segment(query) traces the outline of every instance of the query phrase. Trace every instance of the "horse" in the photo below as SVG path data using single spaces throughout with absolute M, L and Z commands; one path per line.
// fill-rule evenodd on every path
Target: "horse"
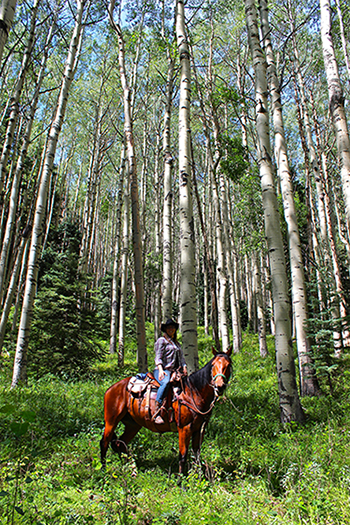
M 173 397 L 170 388 L 168 394 L 168 410 L 162 410 L 163 424 L 156 424 L 154 421 L 155 393 L 152 400 L 150 395 L 135 399 L 127 389 L 131 376 L 123 379 L 111 386 L 106 392 L 104 398 L 104 414 L 105 426 L 103 436 L 100 442 L 101 461 L 104 468 L 106 462 L 106 454 L 110 443 L 113 450 L 119 453 L 127 453 L 127 446 L 143 426 L 156 433 L 178 432 L 179 440 L 179 473 L 184 475 L 187 455 L 191 438 L 192 438 L 192 448 L 196 459 L 199 460 L 200 450 L 204 435 L 205 428 L 212 413 L 213 408 L 217 400 L 223 393 L 229 381 L 231 370 L 231 357 L 232 347 L 225 353 L 217 352 L 213 348 L 213 357 L 204 367 L 188 376 L 183 376 L 181 380 L 181 393 Z M 114 432 L 120 421 L 126 428 L 118 440 Z

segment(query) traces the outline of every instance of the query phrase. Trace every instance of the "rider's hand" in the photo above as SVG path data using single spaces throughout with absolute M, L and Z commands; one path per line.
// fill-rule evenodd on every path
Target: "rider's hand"
M 186 364 L 183 368 L 183 372 L 186 377 L 188 375 L 187 371 L 187 367 Z
M 160 366 L 158 369 L 158 373 L 159 381 L 162 381 L 163 380 L 165 375 L 164 372 L 163 368 Z

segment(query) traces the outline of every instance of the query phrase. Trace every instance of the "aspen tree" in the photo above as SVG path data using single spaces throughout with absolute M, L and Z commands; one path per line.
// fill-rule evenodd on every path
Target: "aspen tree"
M 27 352 L 37 278 L 43 231 L 44 214 L 46 206 L 48 189 L 58 140 L 65 114 L 69 91 L 72 81 L 77 58 L 77 53 L 82 35 L 82 16 L 88 0 L 77 0 L 77 8 L 75 18 L 75 25 L 71 39 L 56 109 L 48 135 L 48 142 L 45 155 L 36 205 L 29 255 L 28 264 L 19 331 L 17 341 L 12 381 L 12 388 L 18 385 L 20 381 L 26 381 L 26 374 Z
M 256 298 L 257 320 L 257 325 L 259 340 L 259 345 L 260 353 L 261 357 L 265 357 L 268 355 L 266 335 L 266 318 L 264 312 L 266 305 L 264 304 L 261 281 L 261 268 L 260 255 L 255 251 L 253 255 L 255 284 Z
M 181 315 L 181 326 L 183 349 L 189 372 L 193 371 L 198 369 L 197 317 L 196 306 L 195 267 L 194 226 L 192 196 L 191 171 L 190 110 L 191 78 L 190 57 L 185 28 L 184 0 L 177 0 L 176 26 L 177 44 L 181 67 L 179 114 L 179 197 L 180 219 L 180 263 L 181 267 L 180 288 L 181 297 L 180 301 Z
M 281 419 L 283 423 L 292 421 L 303 422 L 304 416 L 298 394 L 296 382 L 294 360 L 291 341 L 291 323 L 286 270 L 283 246 L 271 158 L 270 147 L 266 70 L 265 58 L 261 49 L 260 45 L 256 11 L 254 0 L 245 0 L 245 9 L 251 55 L 253 61 L 255 84 L 256 118 L 256 124 L 258 143 L 258 159 L 260 174 L 265 224 L 265 232 L 267 240 L 271 273 L 274 317 L 276 327 L 275 342 L 277 375 L 278 379 Z
M 195 193 L 197 203 L 197 207 L 203 240 L 205 248 L 205 262 L 208 274 L 209 285 L 211 300 L 211 317 L 213 336 L 215 343 L 215 347 L 218 352 L 222 351 L 219 337 L 217 296 L 216 283 L 216 279 L 214 267 L 214 258 L 213 253 L 215 244 L 210 238 L 213 233 L 214 227 L 210 227 L 206 230 L 205 223 L 212 221 L 212 216 L 211 209 L 206 215 L 206 199 L 209 203 L 211 207 L 213 199 L 209 196 L 207 200 L 204 192 L 204 204 L 203 202 L 204 215 L 202 212 L 202 206 L 198 190 L 196 175 L 194 167 L 193 152 L 192 153 L 192 177 Z M 203 95 L 198 82 L 196 70 L 193 60 L 193 52 L 192 54 L 192 65 L 201 108 L 202 118 L 206 140 L 206 174 L 208 182 L 207 187 L 208 194 L 212 193 L 212 184 L 210 184 L 214 164 L 210 146 L 210 136 L 208 120 L 203 99 Z M 192 149 L 192 140 L 191 147 Z
M 116 353 L 117 335 L 117 323 L 118 313 L 117 309 L 118 285 L 118 271 L 120 252 L 121 224 L 121 216 L 123 197 L 123 189 L 125 165 L 125 155 L 126 151 L 125 142 L 124 140 L 121 146 L 121 154 L 119 172 L 118 194 L 117 199 L 116 226 L 116 231 L 114 247 L 113 260 L 111 306 L 111 316 L 110 339 L 110 343 L 109 352 L 112 354 Z
M 273 124 L 275 139 L 275 157 L 279 175 L 284 213 L 287 226 L 292 287 L 292 297 L 299 364 L 300 384 L 301 395 L 313 396 L 317 394 L 319 390 L 313 367 L 313 361 L 311 355 L 311 344 L 307 334 L 308 310 L 304 272 L 299 231 L 293 193 L 287 148 L 285 138 L 280 89 L 275 65 L 275 61 L 271 42 L 267 6 L 267 0 L 259 0 L 261 22 L 267 65 L 267 75 L 272 103 Z
M 134 275 L 136 302 L 135 307 L 136 311 L 137 331 L 137 359 L 139 371 L 144 373 L 147 369 L 147 355 L 145 321 L 145 309 L 143 268 L 142 239 L 141 235 L 139 205 L 137 167 L 134 146 L 133 125 L 131 107 L 131 94 L 127 79 L 125 67 L 125 55 L 124 42 L 121 27 L 113 20 L 114 0 L 109 5 L 109 17 L 112 28 L 116 31 L 118 39 L 119 59 L 119 68 L 121 81 L 123 90 L 124 112 L 124 130 L 127 149 L 127 153 L 130 183 L 131 208 L 132 212 L 132 237 L 134 260 Z
M 339 73 L 338 66 L 335 55 L 331 30 L 331 9 L 329 0 L 320 0 L 321 18 L 321 33 L 324 63 L 327 81 L 329 98 L 329 106 L 333 121 L 335 135 L 337 142 L 338 158 L 339 160 L 345 208 L 348 225 L 350 225 L 350 142 L 348 129 L 344 106 L 344 98 Z
M 0 7 L 0 63 L 2 59 L 3 51 L 5 45 L 13 22 L 16 6 L 17 0 L 2 0 Z
M 344 25 L 342 13 L 341 8 L 340 0 L 336 0 L 336 4 L 338 17 L 339 21 L 341 38 L 342 44 L 342 48 L 345 62 L 348 75 L 350 81 L 350 61 L 348 52 L 347 47 L 347 43 L 345 35 Z
M 160 192 L 159 156 L 160 154 L 160 134 L 158 130 L 156 130 L 156 143 L 154 165 L 154 193 L 155 217 L 154 221 L 155 229 L 155 262 L 156 270 L 154 292 L 154 314 L 153 318 L 154 322 L 154 336 L 155 342 L 158 338 L 158 330 L 161 324 L 161 284 L 162 280 L 160 276 L 161 274 L 160 262 L 161 246 L 162 245 L 161 238 L 161 215 Z
M 213 189 L 215 216 L 215 229 L 216 237 L 217 259 L 218 299 L 218 317 L 223 351 L 226 352 L 230 346 L 229 331 L 229 327 L 227 313 L 227 293 L 228 287 L 227 264 L 227 251 L 226 247 L 227 237 L 225 230 L 223 206 L 222 195 L 219 189 L 219 184 L 222 184 L 221 163 L 220 165 L 221 155 L 219 146 L 220 128 L 219 121 L 216 109 L 211 105 L 211 118 L 214 125 L 213 134 L 214 138 L 215 154 L 214 163 L 211 163 L 210 181 Z M 212 66 L 214 33 L 212 16 L 211 19 L 211 33 L 209 50 L 208 73 L 208 86 L 211 97 L 213 100 L 213 73 Z
M 163 274 L 162 297 L 162 313 L 164 321 L 172 317 L 172 285 L 173 275 L 172 260 L 173 256 L 172 245 L 172 210 L 173 196 L 172 179 L 173 159 L 170 146 L 170 130 L 172 101 L 173 89 L 174 61 L 168 48 L 167 51 L 168 68 L 165 106 L 164 110 L 163 139 L 164 173 L 164 192 L 163 215 Z
M 130 223 L 129 214 L 129 197 L 130 187 L 129 176 L 126 177 L 124 192 L 123 233 L 121 267 L 120 299 L 119 318 L 118 352 L 118 362 L 119 366 L 123 366 L 124 362 L 125 328 L 126 315 L 127 293 L 128 267 L 129 253 L 129 221 Z
M 9 106 L 10 112 L 0 160 L 0 196 L 1 196 L 6 179 L 6 172 L 7 164 L 13 143 L 19 111 L 19 103 L 25 79 L 29 66 L 34 43 L 36 23 L 37 14 L 39 6 L 41 0 L 35 0 L 32 9 L 30 28 L 27 42 L 22 61 L 21 67 L 13 93 L 11 97 Z

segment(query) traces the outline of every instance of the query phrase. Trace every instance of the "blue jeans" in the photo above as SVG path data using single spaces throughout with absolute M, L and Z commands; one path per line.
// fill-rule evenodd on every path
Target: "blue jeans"
M 154 376 L 160 384 L 160 386 L 157 392 L 157 394 L 156 398 L 157 402 L 162 403 L 163 400 L 167 393 L 169 387 L 169 383 L 171 378 L 171 372 L 167 370 L 164 370 L 164 376 L 162 381 L 159 380 L 159 371 L 157 367 L 154 372 Z

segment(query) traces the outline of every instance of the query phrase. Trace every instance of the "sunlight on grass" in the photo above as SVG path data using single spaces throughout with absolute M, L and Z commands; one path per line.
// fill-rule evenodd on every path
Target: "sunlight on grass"
M 347 382 L 339 379 L 337 396 L 302 399 L 308 422 L 302 427 L 280 424 L 273 344 L 273 338 L 269 340 L 270 356 L 266 359 L 260 358 L 257 337 L 246 334 L 242 351 L 233 357 L 233 375 L 227 391 L 217 404 L 207 430 L 202 449 L 202 468 L 192 464 L 187 478 L 178 486 L 177 434 L 157 435 L 142 429 L 131 444 L 129 458 L 120 459 L 109 450 L 107 457 L 107 469 L 102 471 L 99 458 L 99 442 L 103 429 L 103 394 L 112 383 L 136 371 L 134 348 L 127 347 L 125 368 L 119 370 L 116 356 L 107 356 L 106 361 L 93 364 L 89 380 L 64 382 L 49 375 L 37 381 L 31 380 L 28 387 L 13 390 L 3 386 L 0 403 L 1 416 L 0 423 L 0 523 L 47 524 L 184 524 L 233 525 L 292 524 L 347 524 L 350 519 L 349 403 Z M 200 329 L 199 342 L 201 365 L 210 360 L 212 340 Z M 148 329 L 149 348 L 152 348 L 153 332 L 151 325 Z M 8 374 L 2 371 L 2 383 L 8 385 Z

